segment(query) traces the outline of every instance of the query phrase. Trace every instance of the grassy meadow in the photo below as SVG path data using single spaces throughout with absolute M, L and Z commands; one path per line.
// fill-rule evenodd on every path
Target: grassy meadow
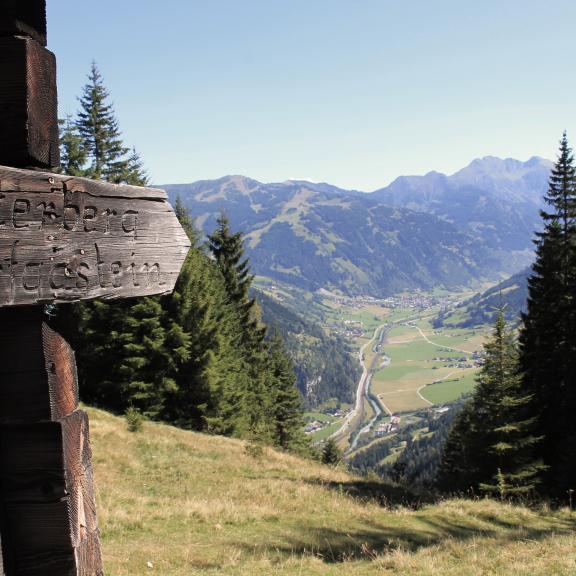
M 454 500 L 419 507 L 396 504 L 401 492 L 352 477 L 343 471 L 235 440 L 202 435 L 148 422 L 140 433 L 129 433 L 124 420 L 90 408 L 91 428 L 100 522 L 106 574 L 117 576 L 156 574 L 164 576 L 225 575 L 234 576 L 380 576 L 389 574 L 458 576 L 477 575 L 571 575 L 576 573 L 576 515 L 567 511 L 534 510 L 488 500 L 474 501 Z
M 488 329 L 446 329 L 434 330 L 428 319 L 420 319 L 414 325 L 398 325 L 389 330 L 382 352 L 391 359 L 390 365 L 377 370 L 373 378 L 372 391 L 389 412 L 396 413 L 415 411 L 436 404 L 441 404 L 453 401 L 463 394 L 471 391 L 474 387 L 477 368 L 464 367 L 457 364 L 470 364 L 473 351 L 480 351 Z M 423 336 L 415 326 L 422 330 Z

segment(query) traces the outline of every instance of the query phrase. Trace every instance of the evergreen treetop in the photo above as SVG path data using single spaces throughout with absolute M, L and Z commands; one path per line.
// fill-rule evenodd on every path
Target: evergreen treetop
M 209 247 L 223 276 L 228 294 L 233 301 L 244 304 L 251 302 L 249 298 L 249 290 L 254 277 L 250 274 L 248 259 L 244 259 L 244 251 L 242 233 L 232 233 L 227 216 L 223 212 L 218 217 L 216 230 L 208 237 Z
M 67 119 L 59 121 L 60 129 L 60 142 L 61 154 L 60 171 L 65 174 L 72 176 L 82 176 L 86 175 L 85 168 L 88 158 L 88 151 L 85 142 L 79 133 L 76 125 L 71 116 L 67 116 Z
M 557 161 L 551 172 L 548 191 L 544 199 L 547 204 L 551 207 L 551 211 L 542 210 L 541 215 L 545 223 L 552 221 L 558 221 L 561 225 L 563 235 L 567 235 L 571 226 L 576 223 L 576 168 L 574 165 L 574 159 L 571 148 L 569 147 L 566 132 L 564 132 L 560 143 L 560 147 Z
M 79 100 L 81 109 L 78 113 L 77 126 L 79 134 L 82 139 L 88 153 L 91 163 L 87 171 L 88 176 L 95 179 L 105 179 L 111 182 L 120 183 L 128 172 L 128 161 L 125 157 L 129 150 L 123 143 L 113 107 L 109 100 L 109 95 L 97 65 L 93 61 L 87 83 L 83 89 L 83 93 Z

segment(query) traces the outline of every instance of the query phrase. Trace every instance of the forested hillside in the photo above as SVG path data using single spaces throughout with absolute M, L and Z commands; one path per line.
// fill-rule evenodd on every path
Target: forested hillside
M 153 297 L 115 302 L 99 300 L 48 311 L 50 323 L 68 335 L 77 353 L 83 401 L 129 416 L 132 429 L 138 429 L 144 418 L 166 421 L 184 428 L 246 438 L 305 453 L 309 448 L 303 432 L 302 406 L 292 365 L 280 336 L 269 333 L 260 319 L 259 307 L 250 294 L 253 279 L 249 262 L 245 257 L 242 234 L 231 232 L 228 220 L 223 216 L 215 223 L 206 243 L 202 242 L 184 206 L 177 201 L 175 211 L 192 244 L 173 294 L 163 298 Z M 138 155 L 124 145 L 109 97 L 97 67 L 93 66 L 81 98 L 79 113 L 62 124 L 62 168 L 65 173 L 106 179 L 113 182 L 145 185 L 147 178 Z
M 310 409 L 330 399 L 336 399 L 340 402 L 353 404 L 357 386 L 361 373 L 358 356 L 347 340 L 339 336 L 329 336 L 319 324 L 298 314 L 276 300 L 259 291 L 255 293 L 262 312 L 262 319 L 266 325 L 279 331 L 286 345 L 287 350 L 293 362 L 298 381 L 298 387 Z
M 434 490 L 447 438 L 455 420 L 466 401 L 462 399 L 452 403 L 446 412 L 438 412 L 430 410 L 418 415 L 422 418 L 417 422 L 403 427 L 397 432 L 384 439 L 376 441 L 366 447 L 361 448 L 352 455 L 348 462 L 351 470 L 362 475 L 376 474 L 385 480 L 407 486 L 419 492 L 429 492 Z
M 522 312 L 526 311 L 528 292 L 528 280 L 531 270 L 525 269 L 484 292 L 477 294 L 454 309 L 441 312 L 434 323 L 438 326 L 472 327 L 487 323 L 494 323 L 499 309 L 503 310 L 505 318 L 512 323 L 518 323 Z

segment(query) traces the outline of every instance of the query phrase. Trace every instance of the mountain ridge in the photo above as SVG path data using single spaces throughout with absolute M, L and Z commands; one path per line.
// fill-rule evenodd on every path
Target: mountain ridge
M 172 200 L 180 196 L 201 229 L 208 233 L 213 230 L 220 211 L 227 213 L 234 229 L 244 232 L 247 249 L 255 273 L 289 283 L 308 290 L 335 289 L 347 294 L 370 294 L 383 297 L 405 289 L 428 289 L 438 285 L 455 288 L 514 273 L 527 265 L 532 257 L 532 235 L 539 225 L 539 212 L 551 162 L 535 156 L 525 162 L 488 156 L 474 161 L 450 176 L 435 171 L 423 176 L 401 176 L 388 186 L 371 193 L 343 189 L 329 184 L 295 180 L 267 184 L 251 178 L 237 175 L 185 184 L 164 185 Z
M 423 176 L 400 176 L 388 186 L 373 192 L 374 197 L 387 204 L 432 214 L 455 224 L 459 230 L 473 230 L 484 239 L 492 249 L 503 252 L 521 252 L 532 249 L 532 234 L 540 225 L 539 209 L 542 205 L 552 163 L 545 159 L 535 156 L 524 162 L 509 158 L 503 159 L 492 156 L 487 156 L 473 161 L 450 176 L 435 172 L 430 172 Z M 521 265 L 529 263 L 525 260 Z

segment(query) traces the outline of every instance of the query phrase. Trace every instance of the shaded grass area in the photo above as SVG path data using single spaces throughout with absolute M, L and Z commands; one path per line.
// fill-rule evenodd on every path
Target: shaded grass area
M 95 469 L 106 573 L 116 576 L 158 574 L 165 576 L 214 574 L 252 576 L 284 575 L 327 576 L 371 576 L 391 574 L 425 575 L 528 574 L 573 574 L 576 563 L 576 516 L 568 511 L 533 510 L 487 500 L 477 501 L 451 500 L 432 505 L 399 488 L 353 478 L 347 473 L 264 448 L 261 457 L 244 442 L 181 431 L 167 426 L 145 423 L 142 433 L 128 433 L 124 420 L 90 409 Z

